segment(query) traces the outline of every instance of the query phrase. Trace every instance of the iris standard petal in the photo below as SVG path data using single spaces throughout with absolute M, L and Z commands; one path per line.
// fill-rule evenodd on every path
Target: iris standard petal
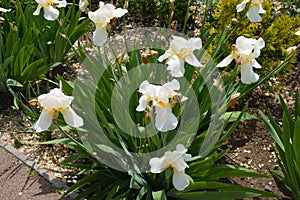
M 183 77 L 185 72 L 184 64 L 184 60 L 175 55 L 176 56 L 174 56 L 167 62 L 168 68 L 167 66 L 167 70 L 170 70 L 172 76 L 175 77 Z
M 261 38 L 260 38 L 256 41 L 253 53 L 254 57 L 256 58 L 260 56 L 260 49 L 264 48 L 265 46 L 265 41 Z
M 69 125 L 73 127 L 78 127 L 83 126 L 84 122 L 83 124 L 83 119 L 77 114 L 75 112 L 71 107 L 67 107 L 69 108 L 62 110 L 64 111 L 61 111 L 63 115 L 65 122 Z
M 180 83 L 175 79 L 174 79 L 170 82 L 168 82 L 163 85 L 163 87 L 167 88 L 171 93 L 177 90 L 180 90 Z
M 257 81 L 259 78 L 258 74 L 256 74 L 253 70 L 253 69 L 250 63 L 248 63 L 241 66 L 241 81 L 245 84 L 250 84 Z
M 50 7 L 44 8 L 44 15 L 45 19 L 50 20 L 48 21 L 53 21 L 57 19 L 59 15 L 59 11 L 53 7 L 52 6 L 48 6 Z
M 120 8 L 117 8 L 115 11 L 115 16 L 117 17 L 121 17 L 127 13 L 128 11 L 128 10 Z
M 65 95 L 60 88 L 53 88 L 49 93 L 40 95 L 38 98 L 38 100 L 42 107 L 46 109 L 47 110 L 63 108 L 70 106 L 71 103 L 74 98 L 74 97 Z
M 240 50 L 244 51 L 245 50 L 252 51 L 252 50 L 254 47 L 257 41 L 256 39 L 248 38 L 247 38 L 243 36 L 239 36 L 236 40 L 236 47 Z
M 50 111 L 42 110 L 42 111 L 38 120 L 35 124 L 34 123 L 33 129 L 37 131 L 35 132 L 41 132 L 47 130 L 51 125 L 54 113 L 55 113 L 54 111 Z
M 233 59 L 233 57 L 231 53 L 230 55 L 225 58 L 218 64 L 217 63 L 217 67 L 225 67 L 229 65 Z
M 172 177 L 173 186 L 176 187 L 174 188 L 180 191 L 184 190 L 189 184 L 190 182 L 189 178 L 185 173 L 184 171 L 177 172 L 176 173 L 174 169 L 173 179 Z
M 161 173 L 166 168 L 164 160 L 165 160 L 164 156 L 160 158 L 156 157 L 150 159 L 149 164 L 151 168 L 150 171 L 153 173 Z
M 93 41 L 96 46 L 100 46 L 104 44 L 105 44 L 106 40 L 107 42 L 108 34 L 105 27 L 100 26 L 96 26 L 96 30 L 93 33 Z
M 158 86 L 153 85 L 151 84 L 146 80 L 142 82 L 139 88 L 139 92 L 149 97 L 149 98 L 153 98 L 156 94 L 157 92 Z
M 184 154 L 186 153 L 178 152 L 177 150 L 172 152 L 167 152 L 165 153 L 165 157 L 166 163 L 167 163 L 172 166 L 175 170 L 180 171 L 184 171 L 187 166 L 187 165 L 184 160 Z
M 185 45 L 191 49 L 191 51 L 198 50 L 202 48 L 202 42 L 200 38 L 191 38 L 187 41 L 187 45 Z
M 247 13 L 247 15 L 248 19 L 252 22 L 261 22 L 262 20 L 262 18 L 259 14 L 259 7 L 253 6 L 251 7 L 250 7 Z
M 58 8 L 65 7 L 66 7 L 67 3 L 66 0 L 54 0 L 53 2 Z
M 183 48 L 187 48 L 187 40 L 185 38 L 177 36 L 173 36 L 172 35 L 173 39 L 170 43 L 170 49 L 171 49 L 176 52 L 181 52 L 179 51 Z
M 171 95 L 170 92 L 171 91 L 167 88 L 162 86 L 159 86 L 157 89 L 154 99 L 153 105 L 159 104 L 161 106 L 167 105 L 169 103 L 169 99 Z
M 103 1 L 100 1 L 99 4 L 99 8 L 103 7 L 105 4 Z

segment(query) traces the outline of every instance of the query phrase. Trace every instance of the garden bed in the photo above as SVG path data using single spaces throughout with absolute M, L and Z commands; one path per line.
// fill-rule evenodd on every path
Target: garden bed
M 278 164 L 276 156 L 273 147 L 275 146 L 275 142 L 266 128 L 265 124 L 260 120 L 261 116 L 258 112 L 261 111 L 266 114 L 269 108 L 271 113 L 279 124 L 282 125 L 281 118 L 282 120 L 282 105 L 280 104 L 279 95 L 281 95 L 285 101 L 291 113 L 293 114 L 295 94 L 295 88 L 300 88 L 300 79 L 299 74 L 300 72 L 298 66 L 300 61 L 298 61 L 293 68 L 290 64 L 288 69 L 284 69 L 284 76 L 276 76 L 265 78 L 270 80 L 265 82 L 254 89 L 234 105 L 227 109 L 230 111 L 241 111 L 245 105 L 248 105 L 247 112 L 256 118 L 256 120 L 246 120 L 239 123 L 234 131 L 229 138 L 225 141 L 221 147 L 216 149 L 212 154 L 224 150 L 229 149 L 229 152 L 220 160 L 215 163 L 218 165 L 227 164 L 244 167 L 249 169 L 253 169 L 259 173 L 270 176 L 269 178 L 250 178 L 244 177 L 240 178 L 224 178 L 224 183 L 232 183 L 264 191 L 278 195 L 288 199 L 288 194 L 284 185 L 278 180 L 272 177 L 271 170 L 276 172 L 282 174 L 281 170 Z M 3 140 L 17 148 L 20 152 L 24 154 L 41 167 L 47 170 L 54 176 L 60 179 L 70 186 L 74 185 L 81 179 L 99 171 L 106 170 L 111 172 L 106 174 L 108 177 L 115 172 L 114 169 L 110 169 L 109 167 L 102 165 L 100 157 L 99 158 L 96 152 L 80 152 L 84 155 L 78 159 L 74 166 L 84 167 L 84 172 L 79 175 L 80 169 L 78 168 L 71 168 L 58 164 L 70 156 L 75 155 L 78 151 L 82 151 L 81 144 L 76 143 L 75 139 L 79 139 L 79 135 L 71 131 L 75 129 L 69 128 L 73 125 L 67 122 L 70 126 L 68 127 L 66 132 L 57 124 L 55 124 L 58 131 L 47 132 L 46 135 L 35 134 L 32 129 L 33 121 L 36 121 L 36 116 L 29 116 L 25 113 L 31 109 L 23 110 L 26 107 L 21 107 L 21 109 L 14 109 L 13 97 L 9 93 L 4 93 L 4 97 L 5 101 L 0 102 L 0 111 L 3 113 L 0 117 L 0 136 Z M 76 41 L 72 41 L 74 45 L 69 47 L 68 51 L 62 53 L 68 55 L 76 52 L 77 54 L 72 59 L 74 60 L 62 60 L 60 65 L 46 73 L 45 74 L 45 79 L 37 84 L 30 82 L 31 86 L 37 86 L 39 93 L 44 93 L 50 89 L 47 80 L 49 80 L 51 86 L 51 81 L 55 80 L 55 78 L 63 82 L 64 86 L 68 91 L 63 91 L 71 95 L 72 93 L 71 84 L 68 85 L 67 81 L 73 82 L 73 79 L 79 74 L 85 76 L 86 70 L 81 61 L 80 63 L 81 56 L 78 52 L 82 45 L 86 47 L 81 53 L 89 54 L 95 50 L 93 46 L 93 38 L 92 33 L 90 30 L 80 39 Z M 126 52 L 127 57 L 130 56 L 127 61 L 124 59 L 125 54 L 119 47 L 120 52 L 117 52 L 117 59 L 122 60 L 116 64 L 114 63 L 108 67 L 104 66 L 104 62 L 100 64 L 100 67 L 107 67 L 106 72 L 109 72 L 103 75 L 104 78 L 92 84 L 104 84 L 108 90 L 116 86 L 115 83 L 121 79 L 121 75 L 126 75 L 127 70 L 131 69 L 137 66 L 148 66 L 150 69 L 149 59 L 151 63 L 157 54 L 162 55 L 163 51 L 160 49 L 154 53 L 146 55 L 149 50 L 145 47 L 136 51 Z M 228 30 L 224 30 L 221 34 L 219 30 L 213 29 L 205 33 L 201 32 L 203 27 L 207 24 L 201 24 L 200 12 L 204 12 L 198 7 L 204 3 L 201 1 L 194 1 L 196 2 L 194 7 L 188 7 L 188 12 L 193 12 L 200 15 L 191 15 L 191 18 L 195 23 L 186 24 L 182 23 L 177 24 L 176 20 L 170 21 L 171 34 L 178 30 L 186 29 L 187 36 L 193 37 L 197 37 L 202 34 L 209 34 L 203 38 L 203 42 L 209 42 L 211 46 L 207 46 L 207 51 L 215 52 L 213 45 L 218 46 L 219 41 L 218 41 L 213 38 L 211 39 L 207 36 L 211 33 L 215 37 L 220 37 L 220 41 L 225 38 L 222 35 Z M 161 17 L 158 12 L 156 16 L 150 16 L 152 17 L 138 15 L 136 13 L 132 14 L 127 14 L 127 21 L 118 20 L 108 28 L 114 31 L 110 35 L 111 38 L 119 38 L 118 34 L 123 32 L 125 29 L 130 30 L 134 30 L 138 27 L 161 26 L 168 23 L 168 19 L 152 19 L 153 17 Z M 240 89 L 246 93 L 249 91 L 244 90 L 248 84 L 242 76 L 241 80 L 235 76 L 240 69 L 241 63 L 241 58 L 237 58 L 232 59 L 235 60 L 238 67 L 236 71 L 229 68 L 224 71 L 220 79 L 224 78 L 224 82 L 228 87 L 230 92 L 225 95 L 230 96 L 234 94 L 232 89 L 239 91 Z M 158 180 L 156 175 L 150 175 L 149 171 L 145 171 L 145 179 L 139 183 L 140 179 L 129 173 L 123 173 L 124 177 L 128 176 L 126 180 L 130 180 L 130 187 L 129 191 L 132 189 L 139 189 L 134 192 L 135 195 L 145 192 L 139 184 L 149 181 L 149 184 L 153 184 L 153 188 L 146 188 L 154 194 L 159 187 L 163 193 L 169 191 L 170 193 L 170 188 L 169 183 L 166 183 L 166 189 L 154 183 Z M 98 119 L 104 127 L 112 132 L 108 131 L 108 136 L 113 138 L 114 142 L 119 141 L 121 146 L 124 148 L 132 148 L 129 144 L 124 145 L 125 141 L 133 142 L 130 139 L 131 136 L 125 137 L 121 140 L 123 136 L 121 130 L 114 128 L 114 120 L 106 125 L 105 122 L 110 120 L 110 113 L 107 114 L 108 118 L 106 120 L 105 116 L 100 115 L 98 109 L 99 118 L 103 116 L 102 121 Z M 267 71 L 274 73 L 270 68 L 271 64 L 280 66 L 280 59 L 276 57 L 274 47 L 270 48 L 265 51 L 272 56 L 271 61 L 274 57 L 274 62 L 268 62 L 267 55 L 262 53 L 262 61 L 267 66 L 264 72 Z M 144 127 L 140 124 L 146 125 L 149 118 L 148 114 L 153 114 L 153 107 L 162 104 L 157 104 L 153 103 L 141 111 L 147 110 L 146 115 L 142 117 L 142 114 L 136 114 L 142 118 L 134 122 L 139 125 L 138 131 L 142 131 Z M 59 143 L 55 144 L 38 144 L 41 142 L 58 139 L 65 138 L 66 136 L 71 137 L 70 141 L 73 142 L 76 150 L 69 149 L 66 144 Z M 199 80 L 201 70 L 195 70 L 192 68 L 192 64 L 188 63 L 187 73 L 191 73 L 186 77 L 192 77 L 190 80 L 192 85 Z M 29 93 L 19 93 L 24 94 L 21 101 L 26 106 L 33 107 L 35 113 L 39 108 L 38 104 L 31 106 L 31 102 L 35 102 L 36 97 L 31 96 L 31 99 L 23 99 Z M 175 110 L 177 108 L 177 113 L 181 113 L 179 106 L 175 107 L 174 105 L 181 102 L 183 96 L 178 92 L 173 98 L 167 97 L 169 106 L 169 99 L 171 99 Z M 98 190 L 103 189 L 109 191 L 108 197 L 115 195 L 113 190 L 109 190 L 109 188 L 114 187 L 114 182 L 105 185 L 99 186 Z M 147 146 L 151 144 L 148 140 L 144 140 L 145 144 L 140 144 L 136 147 L 132 146 L 133 149 L 138 150 L 143 148 L 147 149 Z M 105 112 L 113 110 L 109 101 L 106 105 L 106 100 L 103 99 L 104 103 L 98 106 L 102 109 L 102 105 L 106 106 L 104 110 Z M 92 130 L 89 136 L 86 132 L 81 139 L 86 142 L 91 134 L 95 134 L 95 138 L 98 139 L 97 132 L 93 133 Z M 233 26 L 238 22 L 236 18 L 232 18 L 230 23 L 227 27 L 230 32 Z M 97 95 L 105 97 L 112 94 L 99 90 Z M 222 56 L 214 57 L 220 61 L 220 58 L 226 54 L 226 48 L 223 53 L 218 52 L 220 49 L 215 50 Z M 111 154 L 112 158 L 117 154 L 106 147 L 105 151 Z M 141 94 L 135 94 L 134 99 L 136 104 L 142 103 L 136 99 L 140 97 Z M 124 180 L 119 183 L 116 181 L 116 185 L 120 183 L 125 191 L 129 186 L 122 185 Z M 224 46 L 229 45 L 228 41 L 232 42 L 230 45 L 234 42 L 227 38 L 224 42 Z M 134 40 L 137 35 L 133 34 L 129 36 L 129 41 Z M 238 51 L 237 45 L 232 45 L 232 52 Z M 255 23 L 254 28 L 249 31 L 258 30 L 260 27 Z M 167 79 L 161 81 L 164 82 L 169 81 L 172 71 L 168 75 Z M 285 53 L 279 55 L 283 57 L 286 56 L 286 51 L 281 49 L 279 50 Z M 58 32 L 65 40 L 68 37 L 64 34 Z M 254 31 L 257 37 L 255 41 L 259 41 L 257 31 Z M 117 135 L 111 134 L 115 131 L 121 131 Z M 271 199 L 264 197 L 256 197 L 256 199 Z M 176 116 L 176 121 L 181 120 L 181 116 Z M 228 130 L 234 122 L 227 124 Z M 194 163 L 199 163 L 201 167 L 201 158 Z M 264 74 L 260 80 L 263 79 L 269 75 Z M 116 195 L 121 195 L 122 191 L 117 191 Z M 195 90 L 196 91 L 205 93 L 205 88 L 202 92 L 199 86 L 199 91 Z M 197 132 L 198 136 L 205 133 L 205 132 Z M 210 112 L 209 108 L 208 111 L 201 114 L 205 115 Z M 228 84 L 228 80 L 232 80 L 232 85 Z M 221 91 L 220 86 L 217 84 L 216 88 Z M 172 131 L 172 129 L 160 131 L 163 132 Z M 98 50 L 103 53 L 103 48 L 98 48 Z M 180 60 L 183 55 L 179 54 L 178 58 Z M 172 7 L 168 12 L 172 11 L 176 7 Z M 90 27 L 90 24 L 86 23 L 86 28 Z M 31 88 L 32 90 L 27 90 L 30 92 L 37 92 Z M 267 7 L 268 15 L 271 8 Z M 66 109 L 70 108 L 71 104 L 70 102 Z M 194 174 L 200 183 L 198 175 Z M 171 47 L 168 51 L 175 51 Z M 264 32 L 261 30 L 263 35 L 269 32 Z M 284 45 L 289 45 L 296 40 Z M 65 119 L 61 116 L 58 120 Z M 171 191 L 171 196 L 176 194 Z M 86 153 L 91 154 L 87 158 Z M 211 191 L 208 187 L 205 191 Z M 260 50 L 265 44 L 258 50 L 260 55 Z M 184 195 L 184 193 L 177 193 L 180 195 Z M 275 47 L 277 45 L 275 40 L 274 45 Z M 148 95 L 143 93 L 140 88 L 140 93 Z M 290 31 L 294 31 L 292 26 Z M 93 170 L 96 165 L 97 170 Z M 53 55 L 50 53 L 51 60 Z M 227 73 L 230 75 L 222 76 Z M 154 138 L 149 137 L 150 141 Z M 160 148 L 155 146 L 153 149 Z M 95 22 L 96 26 L 100 24 Z M 89 146 L 89 143 L 83 144 Z M 166 177 L 169 176 L 166 171 Z M 82 190 L 83 192 L 85 188 L 83 186 Z M 221 17 L 218 21 L 222 21 Z M 50 41 L 48 45 L 52 45 Z M 110 73 L 114 75 L 110 77 Z M 202 123 L 206 123 L 204 119 Z M 133 178 L 129 179 L 129 175 Z M 169 43 L 169 40 L 164 42 Z M 252 82 L 259 81 L 258 79 Z M 39 91 L 40 87 L 43 90 Z M 55 119 L 54 114 L 52 119 Z M 91 185 L 96 184 L 91 182 Z M 227 130 L 225 128 L 224 134 Z M 115 178 L 118 180 L 119 176 Z M 170 15 L 175 18 L 176 16 Z M 290 20 L 288 17 L 286 20 Z M 145 33 L 146 36 L 149 33 Z M 130 66 L 136 64 L 136 66 Z M 198 98 L 198 104 L 200 101 Z M 231 104 L 233 101 L 231 98 Z M 172 162 L 169 167 L 173 164 Z M 170 63 L 166 65 L 169 66 Z M 226 70 L 230 72 L 229 74 Z M 144 153 L 142 149 L 141 152 Z M 151 78 L 152 74 L 149 77 Z

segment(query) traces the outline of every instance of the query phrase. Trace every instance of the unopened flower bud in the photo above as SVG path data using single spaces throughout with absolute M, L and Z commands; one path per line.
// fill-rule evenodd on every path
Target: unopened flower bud
M 149 64 L 148 55 L 146 53 L 142 53 L 141 57 L 142 55 L 142 62 L 145 64 Z
M 235 25 L 239 22 L 238 21 L 236 18 L 232 18 L 232 24 Z
M 221 74 L 221 78 L 226 78 L 230 76 L 229 72 L 224 72 Z
M 189 9 L 189 11 L 194 12 L 196 11 L 196 6 L 190 6 Z

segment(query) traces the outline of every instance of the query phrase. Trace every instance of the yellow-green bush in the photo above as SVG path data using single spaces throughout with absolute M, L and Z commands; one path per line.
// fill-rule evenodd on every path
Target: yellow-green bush
M 228 39 L 223 47 L 222 46 L 224 54 L 219 61 L 230 53 L 231 49 L 231 45 L 235 43 L 236 38 L 243 35 L 243 36 L 256 39 L 262 37 L 265 41 L 266 45 L 261 52 L 261 56 L 257 59 L 262 66 L 262 69 L 256 71 L 261 74 L 267 74 L 279 64 L 287 55 L 286 48 L 293 46 L 300 42 L 300 37 L 294 34 L 300 26 L 300 17 L 298 16 L 292 17 L 284 13 L 276 13 L 273 6 L 273 1 L 264 1 L 263 7 L 266 11 L 266 14 L 261 14 L 263 22 L 257 23 L 250 22 L 246 15 L 248 8 L 238 14 L 236 11 L 236 6 L 243 0 L 224 0 L 217 3 L 215 12 L 212 15 L 215 24 L 214 25 L 210 33 L 216 33 L 219 35 L 225 27 L 228 27 L 229 31 L 236 29 L 229 39 Z M 218 35 L 210 46 L 208 50 L 212 52 L 217 42 Z M 292 65 L 290 65 L 283 70 L 283 76 L 289 70 Z M 296 59 L 292 59 L 290 63 L 295 63 Z

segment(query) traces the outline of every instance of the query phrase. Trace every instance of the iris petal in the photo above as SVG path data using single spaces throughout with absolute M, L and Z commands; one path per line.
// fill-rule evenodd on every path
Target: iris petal
M 33 129 L 37 131 L 35 132 L 41 132 L 47 130 L 51 125 L 54 113 L 55 112 L 51 111 L 42 110 L 42 111 L 38 120 L 35 124 L 34 123 Z
M 229 65 L 233 59 L 233 57 L 230 53 L 230 55 L 223 59 L 217 66 L 218 67 L 225 67 Z
M 70 107 L 66 109 L 62 111 L 62 112 L 64 119 L 68 125 L 75 127 L 78 127 L 83 126 L 83 120 L 80 116 L 76 114 L 74 110 Z
M 48 21 L 53 21 L 57 19 L 59 15 L 59 11 L 53 7 L 52 6 L 48 6 L 50 7 L 44 8 L 44 15 L 45 19 L 50 20 Z
M 189 185 L 190 181 L 187 175 L 186 175 L 184 171 L 179 171 L 181 172 L 174 172 L 172 181 L 175 188 L 180 191 L 184 190 L 188 185 Z

